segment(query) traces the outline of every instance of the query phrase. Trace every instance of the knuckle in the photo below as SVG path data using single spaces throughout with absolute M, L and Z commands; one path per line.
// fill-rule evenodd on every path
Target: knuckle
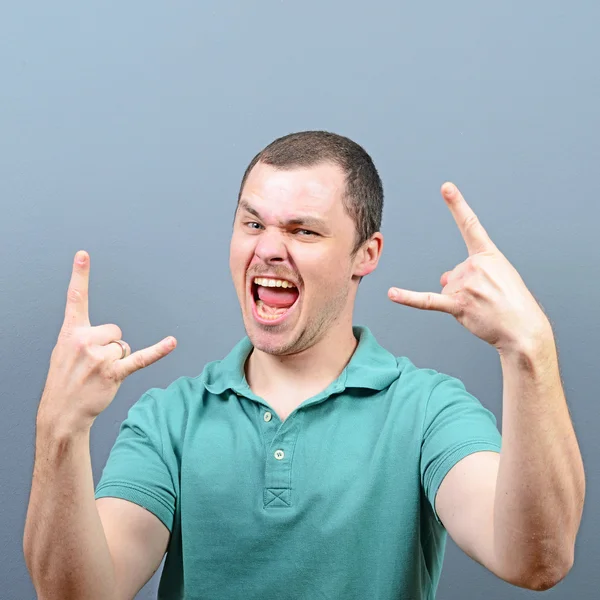
M 456 313 L 458 316 L 462 316 L 466 313 L 468 305 L 468 298 L 463 294 L 457 294 L 456 299 Z
M 445 275 L 447 283 L 452 283 L 459 277 L 460 273 L 458 270 L 453 270 L 445 273 Z
M 133 356 L 133 363 L 138 370 L 146 367 L 148 363 L 147 359 L 143 353 L 138 353 L 134 355 Z
M 432 308 L 434 304 L 434 299 L 432 293 L 428 292 L 427 293 L 425 297 L 425 304 L 428 309 Z
M 108 381 L 118 384 L 122 381 L 122 377 L 119 370 L 115 368 L 112 368 L 112 364 L 110 369 L 108 365 L 104 372 L 106 377 Z
M 106 358 L 97 348 L 87 344 L 85 351 L 86 359 L 89 365 L 93 367 L 98 367 L 106 362 Z
M 110 334 L 111 338 L 115 340 L 121 340 L 123 335 L 121 328 L 117 325 L 112 323 L 102 326 L 103 330 L 107 335 Z
M 81 302 L 84 298 L 85 296 L 83 292 L 75 288 L 69 288 L 67 295 L 67 297 L 70 302 L 77 303 Z
M 89 344 L 88 336 L 84 333 L 80 327 L 65 327 L 60 331 L 57 342 L 57 345 L 64 348 L 68 348 L 69 351 L 73 351 L 77 353 L 85 352 Z
M 479 220 L 477 216 L 478 215 L 472 214 L 468 216 L 467 216 L 464 221 L 464 228 L 465 230 L 469 230 L 479 225 Z
M 90 343 L 86 335 L 79 332 L 75 332 L 71 337 L 71 342 L 75 350 L 81 353 L 90 353 Z
M 469 261 L 468 266 L 468 270 L 470 273 L 474 273 L 480 270 L 482 266 L 480 258 L 476 255 L 473 255 Z
M 71 338 L 73 334 L 73 329 L 69 323 L 66 320 L 59 332 L 57 339 L 57 344 L 64 344 L 67 340 Z
M 470 281 L 465 284 L 465 287 L 469 294 L 472 298 L 482 298 L 483 296 L 480 286 L 474 281 Z

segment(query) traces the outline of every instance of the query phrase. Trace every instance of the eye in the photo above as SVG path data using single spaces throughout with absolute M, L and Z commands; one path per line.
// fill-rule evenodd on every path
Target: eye
M 305 229 L 298 229 L 293 232 L 295 233 L 302 233 L 302 237 L 319 236 L 317 235 L 320 235 L 315 232 Z
M 244 224 L 250 228 L 250 229 L 254 229 L 256 230 L 263 226 L 256 222 L 248 222 Z M 254 227 L 255 226 L 257 227 Z

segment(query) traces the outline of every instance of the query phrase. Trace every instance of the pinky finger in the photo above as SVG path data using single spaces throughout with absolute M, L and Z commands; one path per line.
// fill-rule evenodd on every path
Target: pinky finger
M 175 338 L 170 336 L 154 345 L 137 351 L 125 358 L 115 362 L 115 367 L 119 372 L 121 379 L 124 379 L 131 374 L 148 366 L 156 362 L 167 355 L 176 347 L 177 343 Z

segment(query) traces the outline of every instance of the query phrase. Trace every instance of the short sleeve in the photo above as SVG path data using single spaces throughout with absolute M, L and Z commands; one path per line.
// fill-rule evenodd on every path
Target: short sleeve
M 433 510 L 436 520 L 441 524 L 435 508 L 435 499 L 439 486 L 446 475 L 455 464 L 468 455 L 480 451 L 491 451 L 500 452 L 501 444 L 501 437 L 494 414 L 483 406 L 479 400 L 469 393 L 459 379 L 443 374 L 435 384 L 430 394 L 426 408 L 422 434 L 420 471 L 422 486 Z
M 146 392 L 130 409 L 120 428 L 119 433 L 110 453 L 95 492 L 95 498 L 108 497 L 122 498 L 142 506 L 155 515 L 172 531 L 176 502 L 176 491 L 172 475 L 164 458 L 161 431 L 161 423 L 154 397 Z

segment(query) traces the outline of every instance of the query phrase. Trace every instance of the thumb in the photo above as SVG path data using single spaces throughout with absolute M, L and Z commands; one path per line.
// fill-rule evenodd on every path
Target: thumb
M 175 337 L 170 336 L 151 346 L 139 350 L 120 360 L 115 360 L 114 366 L 118 371 L 120 379 L 124 379 L 129 375 L 154 363 L 170 353 L 176 347 L 177 343 Z
M 454 314 L 455 310 L 455 300 L 449 296 L 430 292 L 419 292 L 392 287 L 388 292 L 388 297 L 394 302 L 407 306 L 424 310 L 432 310 Z

